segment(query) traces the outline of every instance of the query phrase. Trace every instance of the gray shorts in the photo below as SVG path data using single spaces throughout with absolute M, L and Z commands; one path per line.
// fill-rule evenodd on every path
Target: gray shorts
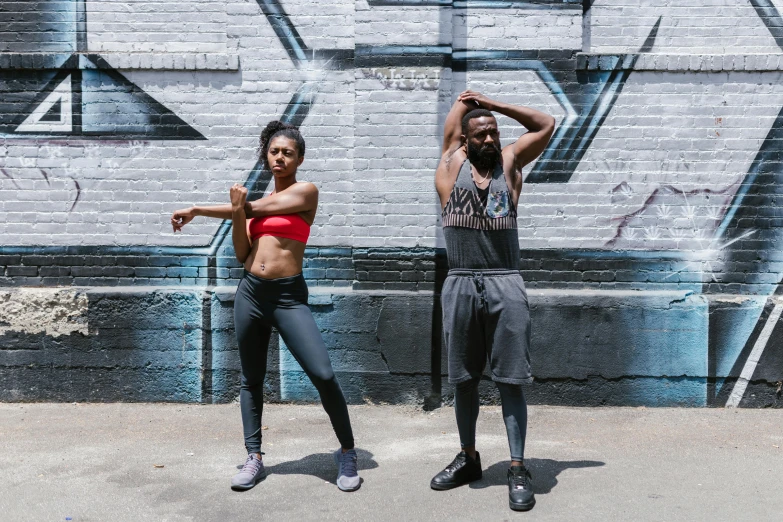
M 532 382 L 529 352 L 531 333 L 529 306 L 522 276 L 516 270 L 477 270 L 451 269 L 445 281 L 441 294 L 445 343 L 448 351 L 448 364 L 449 382 L 454 384 L 481 377 L 488 358 L 493 381 L 512 384 L 524 384 Z

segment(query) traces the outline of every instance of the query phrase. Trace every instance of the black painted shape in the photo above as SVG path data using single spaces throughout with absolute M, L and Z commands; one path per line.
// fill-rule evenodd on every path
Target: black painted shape
M 783 50 L 783 19 L 772 0 L 749 0 L 757 14 L 767 28 L 779 47 Z
M 68 138 L 77 137 L 116 140 L 138 139 L 151 140 L 206 140 L 204 136 L 113 68 L 102 57 L 95 55 L 80 55 L 90 63 L 90 68 L 80 69 L 79 55 L 72 55 L 56 73 L 37 71 L 0 71 L 0 97 L 4 100 L 0 105 L 0 135 L 19 138 L 26 137 Z M 69 75 L 71 76 L 72 122 L 72 132 L 14 132 L 17 128 L 52 92 Z M 31 99 L 32 88 L 40 89 Z M 41 85 L 43 77 L 49 81 Z M 20 103 L 27 98 L 27 103 Z
M 208 404 L 213 403 L 213 391 L 214 387 L 213 380 L 213 344 L 212 335 L 213 331 L 212 322 L 212 292 L 207 291 L 202 295 L 201 310 L 201 366 L 200 370 L 201 388 L 200 392 L 201 403 Z
M 593 84 L 601 88 L 600 94 L 587 103 L 581 103 L 577 105 L 580 111 L 579 115 L 572 124 L 561 124 L 543 153 L 525 180 L 529 183 L 564 183 L 569 181 L 616 102 L 638 59 L 638 55 L 631 55 L 629 65 L 625 65 L 626 56 L 617 56 L 614 69 L 609 72 L 590 72 L 580 75 L 582 86 Z M 648 52 L 653 46 L 662 18 L 659 16 L 639 52 Z M 584 89 L 584 96 L 590 96 L 591 89 Z
M 39 121 L 46 122 L 60 122 L 62 115 L 62 100 L 58 100 L 49 110 L 45 115 L 41 117 Z
M 760 357 L 754 373 L 751 378 L 751 382 L 756 381 L 763 381 L 769 383 L 775 383 L 783 380 L 783 322 L 778 320 L 767 343 L 765 348 Z
M 652 51 L 662 19 L 661 15 L 652 29 L 648 35 L 645 41 L 639 51 L 639 53 L 648 53 Z
M 308 49 L 303 40 L 279 1 L 275 0 L 256 0 L 278 38 L 294 64 L 298 69 L 302 63 L 308 61 L 307 53 Z
M 354 65 L 358 68 L 405 66 L 409 67 L 451 67 L 452 61 L 452 48 L 448 46 L 375 46 L 357 45 L 355 50 Z
M 592 5 L 592 0 L 582 0 L 582 7 L 583 15 L 585 14 L 591 9 Z
M 720 249 L 718 260 L 724 267 L 713 274 L 717 282 L 729 285 L 733 292 L 742 292 L 742 284 L 778 284 L 783 273 L 783 257 L 779 254 L 783 241 L 783 217 L 780 208 L 783 197 L 783 110 L 781 110 L 773 124 L 735 195 L 723 220 L 714 237 L 715 246 Z
M 78 135 L 82 134 L 83 127 L 82 124 L 83 120 L 82 116 L 83 100 L 83 80 L 82 71 L 75 67 L 71 72 L 72 96 L 71 95 L 72 107 L 72 135 Z
M 205 140 L 205 137 L 114 69 L 102 57 L 88 54 L 87 58 L 97 69 L 83 69 L 81 116 L 82 116 L 82 134 L 87 136 L 118 137 L 125 139 L 170 139 Z
M 78 64 L 78 57 L 73 54 L 64 64 L 59 71 L 26 71 L 6 70 L 0 71 L 0 134 L 12 134 L 17 127 L 27 118 L 29 114 L 47 98 L 57 86 L 61 84 Z
M 87 19 L 86 0 L 76 0 L 76 51 L 79 53 L 84 53 L 88 51 L 87 32 Z
M 720 388 L 716 387 L 715 369 L 715 345 L 717 337 L 717 327 L 712 326 L 713 320 L 712 314 L 710 314 L 710 320 L 708 352 L 708 359 L 707 404 L 711 406 L 722 407 L 726 405 L 746 363 L 774 307 L 773 303 L 768 300 L 752 332 Z M 716 317 L 716 321 L 720 319 Z
M 614 105 L 622 85 L 630 74 L 630 70 L 619 68 L 620 60 L 612 72 L 594 71 L 575 75 L 579 78 L 582 89 L 583 103 L 575 106 L 580 112 L 572 124 L 561 123 L 556 130 L 550 142 L 525 180 L 528 183 L 565 183 L 569 181 L 587 151 L 610 109 Z M 606 96 L 611 98 L 608 106 L 601 107 L 601 102 Z
M 355 49 L 315 49 L 309 50 L 305 53 L 309 60 L 321 62 L 321 67 L 332 70 L 348 70 L 354 67 L 354 59 Z

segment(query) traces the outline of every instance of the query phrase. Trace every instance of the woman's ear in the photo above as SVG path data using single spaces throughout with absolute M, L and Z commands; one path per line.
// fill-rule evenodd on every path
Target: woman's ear
M 300 156 L 298 160 L 297 167 L 302 165 L 300 164 L 302 164 L 304 160 L 304 156 Z

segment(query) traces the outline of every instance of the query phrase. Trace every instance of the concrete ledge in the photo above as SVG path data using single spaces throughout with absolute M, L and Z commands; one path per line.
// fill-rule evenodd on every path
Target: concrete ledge
M 48 291 L 32 288 L 9 288 L 0 295 L 5 320 L 0 326 L 0 397 L 1 401 L 141 401 L 230 402 L 238 396 L 240 367 L 233 327 L 233 287 L 90 287 Z M 552 290 L 531 289 L 528 294 L 533 322 L 532 357 L 535 381 L 528 393 L 532 403 L 596 405 L 703 406 L 713 404 L 723 388 L 732 385 L 767 302 L 767 298 L 736 296 L 705 296 L 688 291 Z M 437 344 L 440 312 L 433 292 L 368 291 L 312 286 L 309 303 L 330 353 L 333 367 L 350 402 L 439 404 L 450 401 L 445 348 Z M 266 395 L 270 401 L 316 401 L 313 387 L 278 335 L 273 334 L 267 357 Z M 778 376 L 771 373 L 753 381 L 752 389 L 761 390 L 767 407 Z M 488 380 L 481 389 L 485 402 L 497 401 L 494 387 Z

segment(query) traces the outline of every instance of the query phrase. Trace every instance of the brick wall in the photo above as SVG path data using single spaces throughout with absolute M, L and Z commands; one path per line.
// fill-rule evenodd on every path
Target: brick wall
M 746 368 L 749 352 L 768 318 L 783 271 L 777 202 L 783 190 L 780 147 L 783 131 L 782 7 L 770 0 L 628 1 L 531 0 L 522 2 L 339 0 L 326 3 L 298 0 L 103 1 L 0 1 L 0 285 L 24 291 L 29 287 L 209 288 L 235 285 L 242 271 L 233 258 L 227 224 L 200 218 L 175 235 L 167 225 L 170 212 L 183 206 L 226 202 L 230 185 L 244 182 L 257 197 L 272 189 L 269 174 L 258 167 L 255 149 L 259 132 L 268 120 L 281 118 L 301 126 L 308 150 L 299 178 L 317 183 L 322 194 L 303 270 L 311 286 L 321 291 L 437 294 L 447 269 L 433 180 L 445 116 L 455 95 L 467 88 L 550 112 L 557 119 L 557 133 L 540 159 L 526 168 L 526 182 L 519 206 L 520 259 L 527 287 L 556 292 L 631 292 L 625 298 L 683 291 L 710 296 L 707 305 L 751 298 L 750 312 L 737 313 L 736 334 L 708 327 L 704 358 L 729 358 L 699 378 L 713 387 L 736 383 Z M 508 144 L 525 130 L 500 116 L 501 140 Z M 783 353 L 769 340 L 763 367 L 783 360 Z M 759 385 L 773 388 L 782 375 L 765 374 Z

